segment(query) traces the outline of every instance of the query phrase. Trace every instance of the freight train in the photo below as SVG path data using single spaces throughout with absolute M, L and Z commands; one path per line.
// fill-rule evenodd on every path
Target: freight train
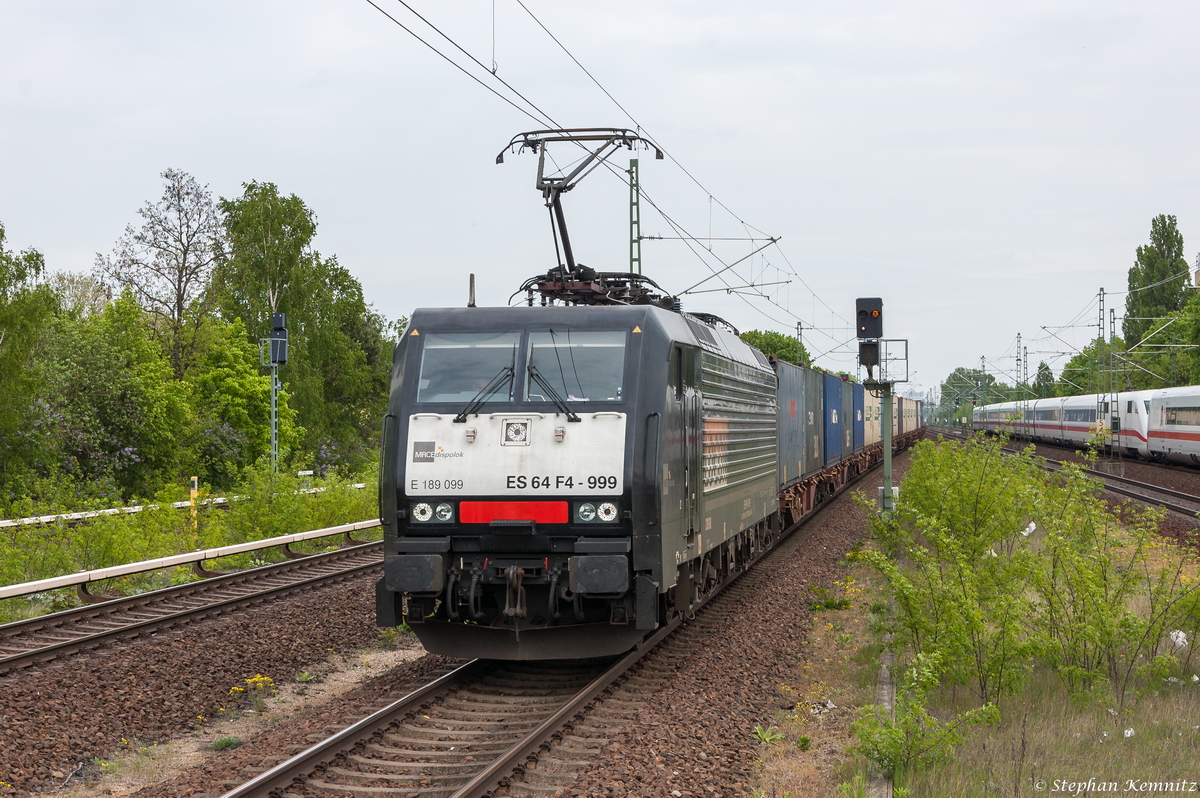
M 713 320 L 650 305 L 633 306 L 423 309 L 414 312 L 394 354 L 391 395 L 383 432 L 380 509 L 385 532 L 385 573 L 377 586 L 377 622 L 387 628 L 406 621 L 428 651 L 456 656 L 521 659 L 588 657 L 623 652 L 675 615 L 690 612 L 721 584 L 771 547 L 782 530 L 880 457 L 881 407 L 859 385 L 822 372 L 771 360 Z M 921 403 L 896 398 L 894 433 L 898 439 L 919 429 Z
M 1128 391 L 1112 394 L 1086 395 L 1001 403 L 975 407 L 972 412 L 972 429 L 993 432 L 1006 428 L 1016 436 L 1053 444 L 1082 447 L 1090 443 L 1149 459 L 1180 462 L 1195 465 L 1200 464 L 1200 385 L 1160 389 Z
M 514 137 L 506 149 L 539 154 L 538 185 L 554 223 L 560 265 L 523 283 L 525 307 L 415 310 L 394 351 L 389 406 L 383 424 L 379 487 L 385 573 L 376 586 L 377 624 L 385 628 L 407 623 L 428 651 L 453 656 L 504 659 L 559 659 L 601 656 L 627 651 L 674 617 L 689 614 L 772 546 L 784 530 L 881 457 L 879 408 L 858 385 L 815 370 L 774 362 L 741 340 L 734 328 L 712 315 L 682 312 L 679 301 L 640 273 L 600 272 L 575 262 L 560 197 L 621 147 L 654 146 L 631 131 L 607 128 L 527 132 Z M 920 433 L 921 405 L 898 398 L 893 416 L 896 439 L 902 443 Z M 546 147 L 561 144 L 585 152 L 564 178 L 547 175 Z

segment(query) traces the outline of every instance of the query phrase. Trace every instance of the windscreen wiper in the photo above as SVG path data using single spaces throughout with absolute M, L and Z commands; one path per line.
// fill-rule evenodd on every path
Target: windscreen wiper
M 531 378 L 542 388 L 559 410 L 567 416 L 568 422 L 581 422 L 580 418 L 569 406 L 566 401 L 543 376 L 531 362 L 528 369 Z
M 468 404 L 453 420 L 454 423 L 465 423 L 468 415 L 476 412 L 486 402 L 489 397 L 500 389 L 506 382 L 511 386 L 514 375 L 514 369 L 512 365 L 502 367 L 498 373 L 484 386 Z

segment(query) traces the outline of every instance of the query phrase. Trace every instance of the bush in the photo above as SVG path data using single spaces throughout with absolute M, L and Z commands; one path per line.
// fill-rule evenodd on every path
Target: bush
M 1155 683 L 1191 654 L 1200 620 L 1200 582 L 1190 581 L 1184 569 L 1188 559 L 1156 536 L 1161 512 L 1124 506 L 1119 517 L 1100 499 L 1101 487 L 1072 464 L 1055 474 L 1044 471 L 1030 449 L 1014 457 L 1000 455 L 1004 440 L 979 436 L 962 444 L 921 442 L 915 448 L 899 506 L 889 519 L 877 514 L 873 525 L 882 549 L 862 555 L 885 575 L 895 599 L 897 647 L 936 665 L 942 683 L 968 685 L 982 706 L 1000 705 L 1004 697 L 1021 691 L 1031 669 L 1041 664 L 1052 668 L 1075 695 L 1110 693 L 1120 708 L 1132 688 Z M 1192 643 L 1183 648 L 1169 642 L 1168 633 L 1178 629 Z
M 325 490 L 317 493 L 300 493 L 301 483 L 295 476 L 271 473 L 268 465 L 261 464 L 247 471 L 246 481 L 228 495 L 241 497 L 230 503 L 228 510 L 199 508 L 196 514 L 169 505 L 188 498 L 182 487 L 162 491 L 139 512 L 98 516 L 85 524 L 70 528 L 64 523 L 18 526 L 0 530 L 0 584 L 14 584 L 145 560 L 371 519 L 377 515 L 374 472 L 347 478 L 337 475 L 311 483 Z M 159 587 L 178 581 L 178 573 L 147 572 L 122 579 L 119 588 L 126 591 Z M 0 606 L 0 622 L 27 616 L 35 604 L 41 607 L 44 597 L 10 599 Z M 230 558 L 229 565 L 242 567 L 261 562 L 264 557 L 279 557 L 278 552 L 268 550 Z M 13 505 L 25 515 L 67 512 L 64 507 L 39 507 L 19 502 Z M 84 509 L 104 509 L 112 505 L 90 500 Z M 66 590 L 58 603 L 62 609 L 74 600 Z M 367 482 L 366 489 L 351 489 L 353 482 Z M 100 585 L 91 588 L 95 593 L 112 586 Z M 199 502 L 213 497 L 202 491 Z
M 888 708 L 878 705 L 870 705 L 861 709 L 852 727 L 859 740 L 856 749 L 888 775 L 893 775 L 899 770 L 921 769 L 950 759 L 956 747 L 963 742 L 962 729 L 970 724 L 995 723 L 999 718 L 998 710 L 990 703 L 958 715 L 948 722 L 940 722 L 926 710 L 926 694 L 938 685 L 938 673 L 942 667 L 939 655 L 918 654 L 906 673 L 896 695 L 894 716 Z

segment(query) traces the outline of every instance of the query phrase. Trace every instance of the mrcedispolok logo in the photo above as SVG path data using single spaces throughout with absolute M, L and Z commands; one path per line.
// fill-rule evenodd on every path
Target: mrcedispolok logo
M 439 459 L 445 459 L 460 458 L 464 457 L 464 453 L 460 451 L 448 452 L 441 447 L 437 446 L 435 441 L 413 441 L 413 451 L 412 462 L 417 463 L 432 463 Z

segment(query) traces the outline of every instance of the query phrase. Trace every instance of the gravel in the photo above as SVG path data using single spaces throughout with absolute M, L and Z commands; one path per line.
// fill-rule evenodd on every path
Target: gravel
M 865 537 L 867 512 L 844 493 L 805 527 L 806 536 L 793 553 L 746 576 L 752 586 L 729 607 L 715 600 L 712 608 L 729 612 L 711 628 L 711 643 L 680 664 L 671 685 L 649 703 L 579 780 L 561 793 L 572 798 L 603 796 L 618 798 L 637 796 L 737 796 L 747 794 L 758 754 L 754 726 L 768 726 L 778 706 L 776 686 L 805 657 L 804 640 L 811 616 L 812 584 L 827 588 L 844 575 L 843 556 Z M 873 496 L 882 478 L 876 471 L 854 488 Z M 895 460 L 894 479 L 898 482 L 907 467 L 907 454 Z
M 0 783 L 0 795 L 56 790 L 78 765 L 121 749 L 123 740 L 144 745 L 177 736 L 218 715 L 219 708 L 232 705 L 231 688 L 260 673 L 277 681 L 288 680 L 311 663 L 324 661 L 331 651 L 349 651 L 375 642 L 373 576 L 366 576 L 233 616 L 217 618 L 50 663 L 39 670 L 18 671 L 0 676 Z
M 230 688 L 259 673 L 286 681 L 334 651 L 349 651 L 375 644 L 373 575 L 262 608 L 248 616 L 216 619 L 53 664 L 39 672 L 26 671 L 0 677 L 0 775 L 0 795 L 25 795 L 56 790 L 79 763 L 110 755 L 125 740 L 146 744 L 185 734 L 230 702 Z M 839 560 L 866 535 L 867 513 L 845 494 L 832 502 L 804 528 L 802 542 L 794 551 L 757 569 L 716 600 L 696 623 L 708 627 L 704 645 L 679 662 L 667 688 L 644 702 L 634 722 L 625 727 L 574 784 L 561 791 L 563 796 L 737 796 L 748 792 L 757 753 L 754 726 L 768 725 L 777 705 L 776 686 L 803 656 L 812 584 L 829 588 L 843 573 Z M 305 711 L 233 750 L 217 754 L 136 796 L 220 796 L 229 781 L 245 780 L 251 768 L 267 767 L 328 732 L 330 726 L 342 727 L 455 663 L 451 659 L 426 655 L 356 688 L 317 709 Z M 877 471 L 854 488 L 873 496 L 880 479 Z M 902 477 L 908 456 L 896 458 L 895 479 Z

